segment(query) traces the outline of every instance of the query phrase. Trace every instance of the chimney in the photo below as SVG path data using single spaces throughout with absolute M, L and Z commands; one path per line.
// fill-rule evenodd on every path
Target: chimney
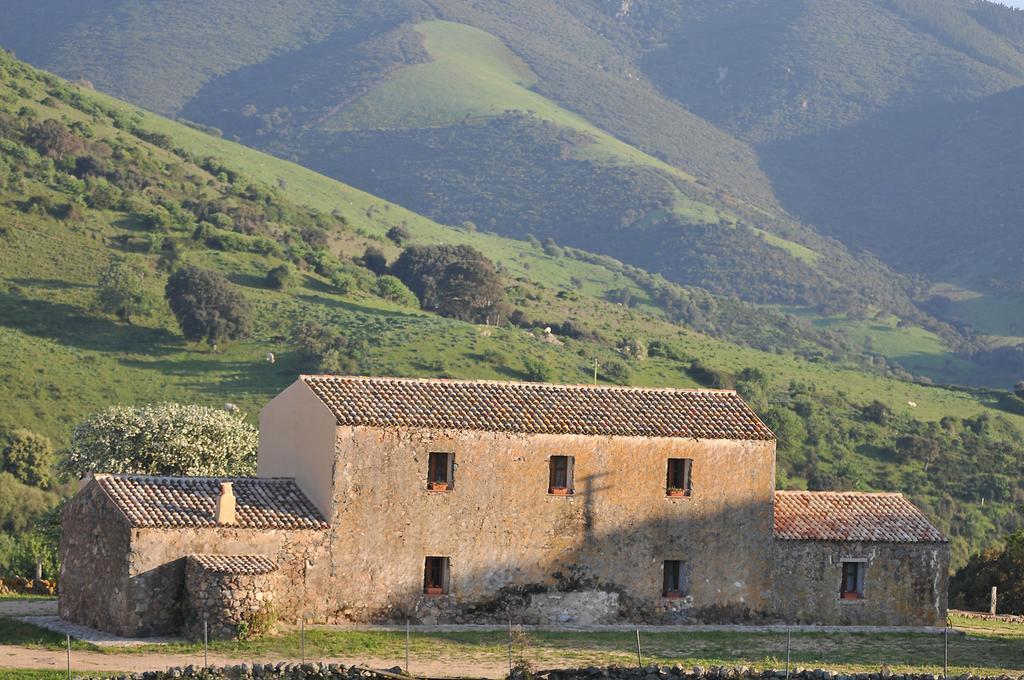
M 222 482 L 220 486 L 220 492 L 215 509 L 215 521 L 220 525 L 237 523 L 236 516 L 236 499 L 233 493 L 232 482 Z

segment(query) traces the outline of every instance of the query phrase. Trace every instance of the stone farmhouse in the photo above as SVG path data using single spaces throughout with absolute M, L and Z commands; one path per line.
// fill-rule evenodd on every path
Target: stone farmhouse
M 269 620 L 321 622 L 411 620 L 424 623 L 506 621 L 509 614 L 527 623 L 702 622 L 775 621 L 801 623 L 937 626 L 945 623 L 949 545 L 941 533 L 901 494 L 775 491 L 775 436 L 734 391 L 575 386 L 505 382 L 322 376 L 302 376 L 262 410 L 257 478 L 225 479 L 94 475 L 64 508 L 59 613 L 66 619 L 131 637 L 184 630 L 195 636 L 204 619 L 215 636 L 256 629 Z

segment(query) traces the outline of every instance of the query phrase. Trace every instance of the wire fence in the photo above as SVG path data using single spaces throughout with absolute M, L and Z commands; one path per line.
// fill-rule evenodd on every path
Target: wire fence
M 771 671 L 774 678 L 806 677 L 806 668 L 853 674 L 923 674 L 946 678 L 964 675 L 1024 677 L 1024 625 L 1018 633 L 1002 636 L 968 635 L 957 629 L 887 631 L 883 629 L 819 630 L 792 627 L 748 628 L 737 626 L 716 628 L 594 627 L 583 629 L 568 627 L 536 627 L 516 625 L 510 617 L 507 626 L 417 626 L 406 620 L 401 626 L 362 628 L 307 626 L 305 621 L 252 648 L 251 662 L 277 662 L 363 664 L 421 677 L 491 677 L 535 675 L 575 668 L 634 668 L 649 676 L 651 672 L 690 677 L 746 677 L 741 671 L 719 676 L 717 669 L 755 669 L 759 672 Z M 247 656 L 246 643 L 211 642 L 204 622 L 202 642 L 183 654 L 198 657 L 188 663 L 207 668 L 230 657 Z M 67 676 L 74 677 L 71 637 L 66 637 Z

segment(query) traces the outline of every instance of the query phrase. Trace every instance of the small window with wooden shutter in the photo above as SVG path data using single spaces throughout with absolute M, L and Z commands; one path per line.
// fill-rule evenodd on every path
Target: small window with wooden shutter
M 449 575 L 449 557 L 429 556 L 425 559 L 424 582 L 424 594 L 429 595 L 442 595 L 448 593 Z
M 865 561 L 858 559 L 841 560 L 842 576 L 840 594 L 840 598 L 844 600 L 858 600 L 863 598 Z
M 454 489 L 454 454 L 445 452 L 430 452 L 428 456 L 428 466 L 427 489 L 434 491 L 448 491 Z
M 554 495 L 571 495 L 573 492 L 573 467 L 574 459 L 570 456 L 551 456 L 549 462 L 549 486 L 548 493 Z
M 662 596 L 666 598 L 682 598 L 687 594 L 686 573 L 686 562 L 678 560 L 667 560 L 663 562 L 663 589 Z
M 687 497 L 691 495 L 691 483 L 692 459 L 673 458 L 668 459 L 667 472 L 666 495 L 672 497 Z

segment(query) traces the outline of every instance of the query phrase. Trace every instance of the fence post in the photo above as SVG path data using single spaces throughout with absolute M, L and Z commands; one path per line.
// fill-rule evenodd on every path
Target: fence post
M 787 629 L 786 659 L 786 680 L 789 680 L 790 676 L 790 666 L 791 644 L 791 630 Z
M 70 636 L 71 635 L 67 634 L 66 639 L 67 663 L 67 676 L 68 680 L 72 680 L 71 661 L 71 653 Z
M 943 672 L 943 680 L 947 680 L 948 676 L 948 639 L 949 625 L 948 619 L 944 628 L 944 649 Z
M 508 630 L 508 655 L 509 675 L 510 679 L 513 671 L 513 654 L 512 650 L 513 640 L 513 635 L 512 618 L 510 613 L 508 621 L 509 621 Z
M 204 643 L 204 668 L 207 668 L 209 666 L 208 661 L 208 617 L 204 614 L 204 637 L 203 635 Z
M 305 662 L 305 615 L 303 614 L 300 624 L 300 651 L 301 663 L 304 664 Z
M 641 670 L 643 669 L 642 657 L 641 653 L 640 632 L 638 627 L 636 630 L 636 644 L 638 661 L 638 665 Z
M 992 586 L 991 590 L 990 603 L 990 614 L 994 616 L 997 612 L 997 586 Z

